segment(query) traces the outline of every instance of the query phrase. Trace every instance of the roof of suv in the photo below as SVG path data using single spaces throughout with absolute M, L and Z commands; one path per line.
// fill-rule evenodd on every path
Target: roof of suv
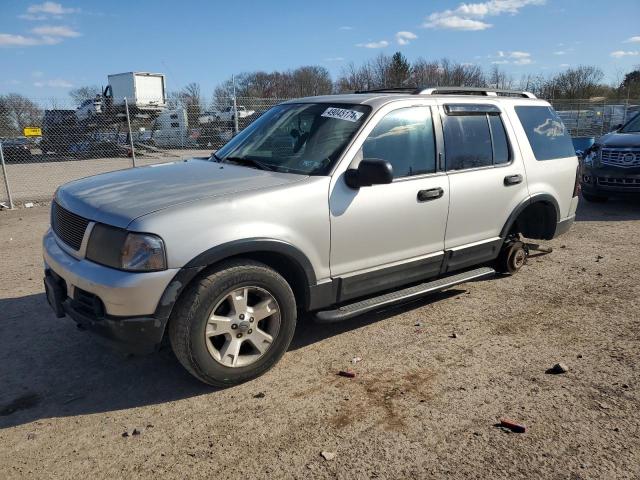
M 404 100 L 408 100 L 420 98 L 438 98 L 456 101 L 473 99 L 476 100 L 490 100 L 503 102 L 508 101 L 536 101 L 547 104 L 545 101 L 532 96 L 525 96 L 525 92 L 519 96 L 489 95 L 481 93 L 480 89 L 469 89 L 470 93 L 450 94 L 452 93 L 432 94 L 405 93 L 395 92 L 378 92 L 374 91 L 370 92 L 329 95 L 298 98 L 283 103 L 336 103 L 369 105 L 373 107 L 378 107 L 391 101 Z

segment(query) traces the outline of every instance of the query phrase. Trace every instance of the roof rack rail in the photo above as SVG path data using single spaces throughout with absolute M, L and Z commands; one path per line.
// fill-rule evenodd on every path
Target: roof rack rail
M 535 99 L 537 97 L 532 93 L 525 91 L 502 89 L 498 89 L 478 87 L 435 87 L 429 88 L 407 87 L 394 87 L 390 88 L 384 88 L 365 90 L 358 90 L 353 93 L 357 94 L 378 93 L 389 93 L 419 95 L 469 95 L 494 96 L 518 97 Z
M 472 95 L 495 96 L 505 96 L 529 98 L 533 99 L 537 98 L 534 94 L 526 91 L 520 91 L 516 90 L 470 87 L 434 87 L 432 88 L 422 89 L 418 94 L 429 95 L 447 94 L 454 95 Z
M 393 87 L 389 88 L 384 88 L 364 90 L 358 90 L 353 93 L 357 94 L 378 93 L 389 93 L 412 94 L 419 94 L 423 89 L 416 87 Z

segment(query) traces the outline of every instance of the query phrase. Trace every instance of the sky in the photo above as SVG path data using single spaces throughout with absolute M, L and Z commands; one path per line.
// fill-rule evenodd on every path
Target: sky
M 516 78 L 528 73 L 548 75 L 579 64 L 597 65 L 605 72 L 607 82 L 620 81 L 624 73 L 640 63 L 640 0 L 493 0 L 462 3 L 456 0 L 397 0 L 381 3 L 357 0 L 325 0 L 314 2 L 280 0 L 239 2 L 192 0 L 175 1 L 155 0 L 72 0 L 40 2 L 12 0 L 0 0 L 0 94 L 16 92 L 35 98 L 68 98 L 69 89 L 85 85 L 106 85 L 109 74 L 133 71 L 165 73 L 168 91 L 177 90 L 191 82 L 199 83 L 205 97 L 211 95 L 216 85 L 234 74 L 257 70 L 285 70 L 304 65 L 324 65 L 335 78 L 346 64 L 352 61 L 358 64 L 381 53 L 390 54 L 399 51 L 411 60 L 421 57 L 428 59 L 448 58 L 463 63 L 474 63 L 488 69 L 495 63 Z

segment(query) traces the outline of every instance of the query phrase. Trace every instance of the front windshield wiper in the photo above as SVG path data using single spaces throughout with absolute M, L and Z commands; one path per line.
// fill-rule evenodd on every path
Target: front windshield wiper
M 221 163 L 222 161 L 223 160 L 219 157 L 218 157 L 216 153 L 212 153 L 211 157 L 217 161 L 215 162 Z
M 227 157 L 218 161 L 223 162 L 228 162 L 235 163 L 241 165 L 249 166 L 257 168 L 262 170 L 273 171 L 274 167 L 272 166 L 254 159 L 243 157 Z

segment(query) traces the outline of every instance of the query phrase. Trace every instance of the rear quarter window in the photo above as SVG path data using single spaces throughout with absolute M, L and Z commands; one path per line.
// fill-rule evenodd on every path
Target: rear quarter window
M 576 156 L 571 139 L 561 119 L 553 109 L 547 106 L 516 106 L 515 111 L 524 129 L 536 159 L 540 161 Z

